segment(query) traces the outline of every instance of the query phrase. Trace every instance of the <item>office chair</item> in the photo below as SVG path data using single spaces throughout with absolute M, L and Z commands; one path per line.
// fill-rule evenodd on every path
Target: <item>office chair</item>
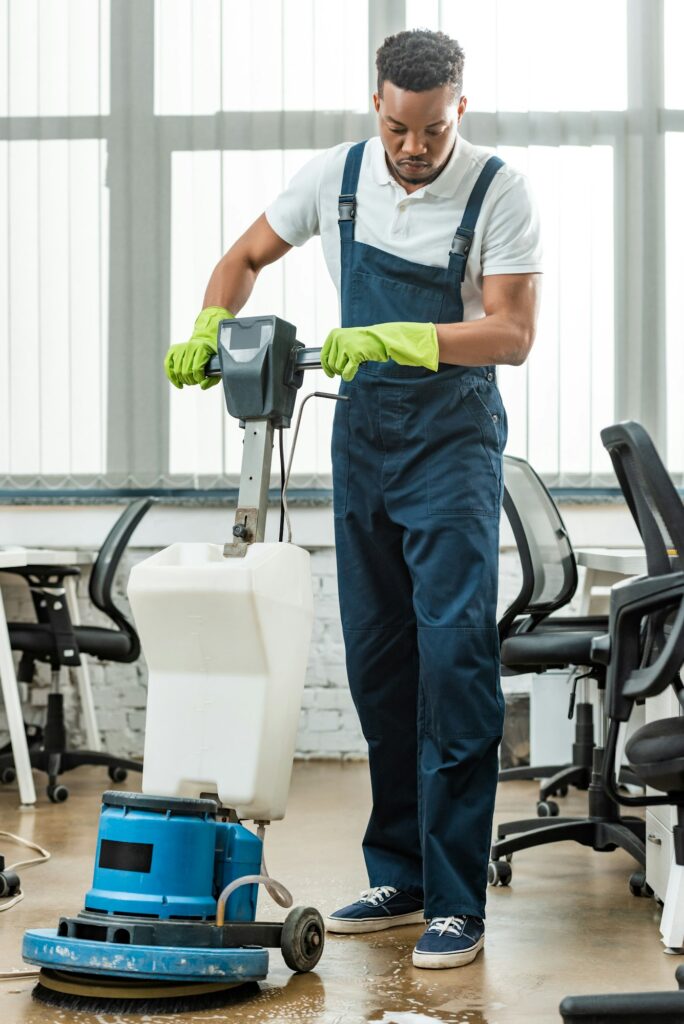
M 52 690 L 48 696 L 47 717 L 39 742 L 29 745 L 30 765 L 48 774 L 47 795 L 52 802 L 62 802 L 68 798 L 68 789 L 57 779 L 61 773 L 86 764 L 106 766 L 113 782 L 124 782 L 128 770 L 142 771 L 142 763 L 96 751 L 67 749 L 63 696 L 59 689 L 62 666 L 80 666 L 80 655 L 85 654 L 102 660 L 127 663 L 136 661 L 140 653 L 140 643 L 133 625 L 115 604 L 111 591 L 119 563 L 132 534 L 152 503 L 152 498 L 142 498 L 130 504 L 116 522 L 105 539 L 92 568 L 89 583 L 89 596 L 94 606 L 110 618 L 117 628 L 72 624 L 65 597 L 63 582 L 67 575 L 79 575 L 79 569 L 68 566 L 46 566 L 34 565 L 3 570 L 23 577 L 29 585 L 38 622 L 8 622 L 11 648 L 22 652 L 17 677 L 20 682 L 33 682 L 36 661 L 50 663 L 52 670 Z M 0 753 L 0 776 L 8 782 L 8 771 L 14 769 L 11 752 Z
M 616 585 L 611 594 L 610 635 L 595 641 L 595 655 L 606 662 L 609 727 L 603 770 L 603 787 L 612 798 L 635 808 L 664 803 L 676 806 L 678 823 L 673 830 L 675 860 L 670 877 L 661 926 L 665 944 L 677 948 L 684 944 L 684 716 L 647 723 L 634 733 L 626 747 L 626 755 L 641 783 L 667 795 L 636 797 L 619 796 L 613 768 L 620 724 L 627 722 L 635 703 L 657 695 L 671 685 L 684 707 L 684 689 L 679 675 L 684 659 L 684 575 L 681 554 L 684 550 L 684 507 L 648 435 L 639 424 L 628 422 L 607 428 L 600 433 L 646 547 L 648 575 Z M 559 1010 L 566 1024 L 647 1024 L 651 1022 L 684 1023 L 684 967 L 679 967 L 675 975 L 680 991 L 577 996 L 563 999 Z
M 602 705 L 605 682 L 605 666 L 592 652 L 593 641 L 607 632 L 608 619 L 602 616 L 574 617 L 549 616 L 570 600 L 577 586 L 576 564 L 569 539 L 555 504 L 532 468 L 525 461 L 506 456 L 505 460 L 505 509 L 512 526 L 523 568 L 523 584 L 519 595 L 501 619 L 500 627 L 502 671 L 510 673 L 539 673 L 554 668 L 584 668 L 583 679 L 592 678 L 597 683 L 600 709 L 595 738 L 591 703 L 579 701 L 572 765 L 557 770 L 541 789 L 537 818 L 500 823 L 492 849 L 488 877 L 491 885 L 508 885 L 512 877 L 512 853 L 543 845 L 572 840 L 601 852 L 621 847 L 631 854 L 643 869 L 645 862 L 645 822 L 639 817 L 621 815 L 618 804 L 606 794 L 601 781 L 604 728 Z M 562 792 L 569 783 L 588 790 L 588 815 L 582 818 L 558 817 L 558 805 L 545 799 L 552 789 Z M 501 775 L 510 778 L 534 778 L 554 770 L 555 766 L 507 770 Z M 629 883 L 634 894 L 645 888 L 644 872 L 634 872 Z M 551 816 L 549 822 L 541 822 L 538 817 Z M 573 711 L 574 689 L 569 709 Z
M 504 456 L 504 510 L 512 529 L 522 570 L 522 580 L 520 590 L 499 621 L 502 675 L 512 675 L 530 672 L 539 673 L 549 668 L 570 668 L 579 664 L 575 659 L 586 654 L 588 639 L 607 630 L 608 616 L 562 617 L 555 614 L 572 600 L 577 588 L 578 578 L 576 561 L 569 536 L 554 500 L 536 472 L 526 460 L 510 456 Z M 533 765 L 504 769 L 499 773 L 499 781 L 528 780 L 546 780 L 539 789 L 538 816 L 556 816 L 559 812 L 558 804 L 548 798 L 555 794 L 566 795 L 569 784 L 586 791 L 591 780 L 594 739 L 592 704 L 585 699 L 575 702 L 578 679 L 576 673 L 570 698 L 569 717 L 576 717 L 575 738 L 571 764 Z M 508 642 L 514 637 L 528 637 L 533 633 L 536 655 L 536 640 L 549 629 L 556 633 L 567 630 L 566 649 L 553 648 L 554 662 L 547 665 L 536 663 L 530 667 L 524 660 L 529 650 L 529 641 L 525 638 L 520 645 Z

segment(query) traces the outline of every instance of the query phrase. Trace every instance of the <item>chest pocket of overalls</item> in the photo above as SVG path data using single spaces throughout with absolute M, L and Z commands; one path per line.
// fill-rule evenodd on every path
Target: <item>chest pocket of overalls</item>
M 422 323 L 432 323 L 439 322 L 443 297 L 434 290 L 387 277 L 381 277 L 355 269 L 352 274 L 351 289 L 352 308 L 357 309 L 365 309 L 372 305 L 373 323 L 405 322 Z
M 465 377 L 437 383 L 430 404 L 430 412 L 426 424 L 428 501 L 428 513 L 434 515 L 498 515 L 503 492 L 502 454 L 506 440 L 506 416 L 497 386 L 480 378 Z

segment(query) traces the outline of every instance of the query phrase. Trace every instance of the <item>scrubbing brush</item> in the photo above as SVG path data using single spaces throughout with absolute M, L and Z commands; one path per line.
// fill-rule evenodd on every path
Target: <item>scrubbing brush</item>
M 219 983 L 157 982 L 150 979 L 110 979 L 73 972 L 63 972 L 44 968 L 40 973 L 38 983 L 32 993 L 33 998 L 42 1003 L 70 1011 L 115 1012 L 119 1014 L 173 1014 L 220 1008 L 236 1004 L 259 993 L 259 987 L 255 982 L 223 984 Z

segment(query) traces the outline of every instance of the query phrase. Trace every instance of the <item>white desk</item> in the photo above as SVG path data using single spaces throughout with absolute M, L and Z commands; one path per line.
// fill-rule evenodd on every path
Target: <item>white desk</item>
M 590 615 L 591 611 L 592 592 L 598 587 L 609 587 L 621 579 L 646 573 L 647 568 L 644 548 L 617 549 L 603 548 L 582 548 L 574 550 L 578 565 L 583 566 L 586 570 L 580 596 L 579 615 Z
M 2 676 L 3 697 L 7 713 L 12 748 L 22 804 L 35 804 L 36 798 L 25 735 L 17 682 L 12 659 L 1 588 L 0 586 L 0 672 Z M 74 549 L 15 548 L 0 548 L 0 583 L 2 568 L 37 565 L 56 566 L 60 565 L 79 566 L 93 565 L 93 556 L 91 552 Z M 88 746 L 90 750 L 101 751 L 101 743 L 94 708 L 87 658 L 81 654 L 81 665 L 76 669 L 80 700 Z M 77 577 L 67 576 L 64 581 L 65 595 L 73 625 L 80 625 L 77 595 Z M 16 582 L 17 577 L 8 574 L 5 578 L 6 582 Z M 3 648 L 5 643 L 9 654 L 3 658 Z M 15 720 L 18 713 L 21 735 Z
M 0 589 L 0 681 L 20 795 L 20 800 L 23 805 L 33 805 L 37 801 L 31 768 L 21 706 L 1 588 Z M 20 548 L 1 548 L 0 553 L 0 569 L 25 566 L 27 562 L 25 550 Z

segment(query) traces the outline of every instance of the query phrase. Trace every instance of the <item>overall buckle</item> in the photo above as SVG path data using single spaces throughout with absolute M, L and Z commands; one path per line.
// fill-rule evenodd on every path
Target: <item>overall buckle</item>
M 355 218 L 356 204 L 356 198 L 355 194 L 345 194 L 339 196 L 338 203 L 338 216 L 339 222 L 348 221 L 353 221 Z

